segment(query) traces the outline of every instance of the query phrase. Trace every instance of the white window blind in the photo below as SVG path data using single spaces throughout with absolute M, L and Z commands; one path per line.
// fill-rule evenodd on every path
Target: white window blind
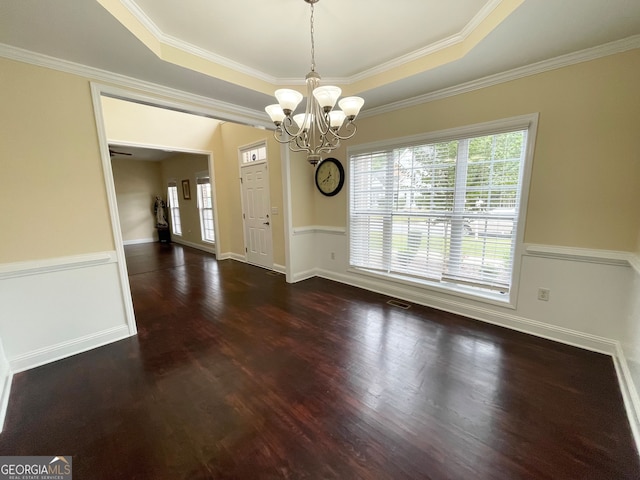
M 197 200 L 200 218 L 201 234 L 202 240 L 208 242 L 215 242 L 215 237 L 212 202 L 212 196 L 210 180 L 209 176 L 200 176 L 196 178 L 197 188 Z
M 181 226 L 180 211 L 179 207 L 178 196 L 177 182 L 173 181 L 169 181 L 168 184 L 168 196 L 167 194 L 172 230 L 172 233 L 176 235 L 182 235 Z
M 350 262 L 351 266 L 409 278 L 474 287 L 506 293 L 510 290 L 527 135 L 527 129 L 442 142 L 395 147 L 350 156 Z

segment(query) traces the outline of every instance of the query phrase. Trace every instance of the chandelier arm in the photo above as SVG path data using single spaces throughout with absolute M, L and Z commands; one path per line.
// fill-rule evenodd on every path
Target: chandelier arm
M 307 145 L 300 145 L 301 140 L 305 135 L 301 135 L 297 137 L 290 137 L 286 140 L 282 140 L 276 137 L 276 139 L 279 143 L 288 144 L 290 151 L 295 152 L 306 152 L 309 150 Z
M 282 144 L 286 144 L 290 141 L 287 137 L 285 140 L 283 130 L 278 127 L 274 132 L 274 137 L 276 141 Z
M 294 144 L 298 148 L 305 151 L 309 150 L 309 143 L 308 134 L 307 132 L 303 132 L 302 134 L 296 137 L 292 138 L 292 142 L 290 143 Z
M 317 153 L 328 153 L 335 149 L 339 147 L 340 143 L 338 141 L 338 143 L 330 147 L 321 148 Z
M 299 127 L 297 132 L 294 132 L 289 129 L 290 127 L 297 126 L 294 120 L 289 116 L 285 117 L 280 126 L 290 137 L 297 137 L 303 133 L 304 129 L 303 127 Z
M 328 152 L 337 147 L 335 140 L 338 140 L 333 133 L 333 132 L 330 128 L 327 133 L 321 136 L 322 141 L 318 146 L 316 150 L 325 152 Z
M 308 152 L 308 149 L 304 148 L 301 148 L 296 146 L 291 143 L 289 145 L 289 150 L 293 152 Z
M 346 140 L 351 138 L 355 135 L 357 131 L 357 127 L 355 123 L 351 122 L 350 122 L 345 126 L 342 127 L 348 132 L 342 133 L 342 128 L 338 130 L 333 132 L 333 135 L 337 138 L 341 140 Z M 349 132 L 348 133 L 349 130 L 353 130 Z
M 322 153 L 320 152 L 328 153 L 335 149 L 339 147 L 340 143 L 340 139 L 335 138 L 330 142 L 326 142 L 326 145 L 322 145 L 317 149 L 317 153 Z

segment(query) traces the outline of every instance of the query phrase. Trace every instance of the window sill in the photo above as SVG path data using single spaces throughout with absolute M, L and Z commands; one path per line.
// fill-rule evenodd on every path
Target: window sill
M 511 294 L 503 294 L 491 292 L 484 292 L 474 288 L 442 282 L 439 283 L 395 274 L 386 274 L 374 271 L 356 267 L 349 267 L 348 272 L 370 277 L 378 280 L 385 281 L 435 292 L 442 294 L 452 295 L 475 301 L 515 310 L 516 308 L 515 301 L 512 301 Z M 516 288 L 512 286 L 512 292 Z

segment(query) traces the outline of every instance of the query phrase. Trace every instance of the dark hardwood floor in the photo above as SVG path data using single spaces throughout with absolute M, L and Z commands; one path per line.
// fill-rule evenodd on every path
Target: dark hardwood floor
M 262 269 L 229 260 L 218 262 L 209 255 L 175 245 L 150 244 L 126 247 L 130 279 L 140 335 L 14 376 L 5 429 L 0 436 L 0 455 L 73 455 L 74 479 L 487 479 L 639 479 L 640 467 L 611 358 L 415 305 L 406 311 L 386 304 L 387 297 L 318 278 L 291 285 Z

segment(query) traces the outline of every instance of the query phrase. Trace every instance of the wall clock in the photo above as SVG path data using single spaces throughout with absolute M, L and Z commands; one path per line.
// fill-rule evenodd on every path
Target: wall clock
M 333 196 L 340 192 L 344 184 L 344 169 L 341 163 L 335 158 L 330 157 L 323 160 L 317 167 L 315 173 L 315 182 L 319 191 L 326 196 Z

